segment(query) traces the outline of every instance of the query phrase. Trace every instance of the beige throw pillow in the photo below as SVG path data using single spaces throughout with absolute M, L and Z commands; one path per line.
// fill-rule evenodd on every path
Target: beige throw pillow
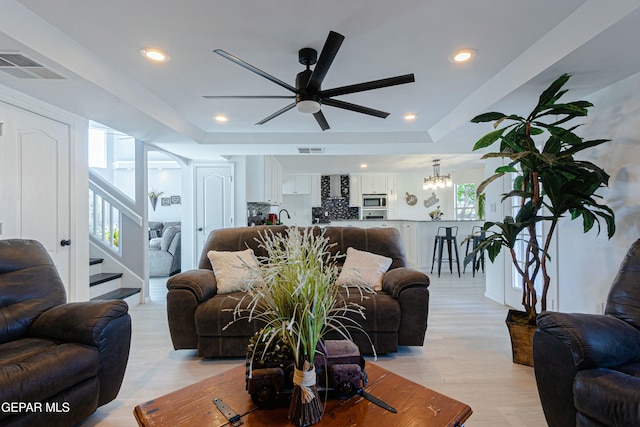
M 241 251 L 210 251 L 206 254 L 211 263 L 217 282 L 217 294 L 223 294 L 240 291 L 244 290 L 248 283 L 253 280 L 262 281 L 261 277 L 253 278 L 256 274 L 258 265 L 252 248 Z
M 392 263 L 392 259 L 384 256 L 362 251 L 350 247 L 347 249 L 346 258 L 343 267 L 337 280 L 337 284 L 343 286 L 351 284 L 358 284 L 363 283 L 378 291 L 382 290 L 382 282 L 383 276 Z

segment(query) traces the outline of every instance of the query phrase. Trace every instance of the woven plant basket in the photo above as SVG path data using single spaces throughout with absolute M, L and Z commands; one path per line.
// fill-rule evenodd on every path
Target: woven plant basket
M 510 336 L 512 348 L 512 358 L 514 363 L 533 367 L 533 336 L 538 327 L 528 324 L 528 317 L 525 311 L 509 310 L 506 321 Z

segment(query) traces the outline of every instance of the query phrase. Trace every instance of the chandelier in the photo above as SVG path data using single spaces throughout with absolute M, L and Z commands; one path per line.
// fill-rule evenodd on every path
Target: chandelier
M 426 190 L 433 190 L 448 187 L 452 187 L 452 180 L 450 174 L 444 175 L 440 175 L 440 159 L 434 159 L 433 162 L 433 166 L 434 176 L 429 176 L 429 178 L 424 178 L 423 189 Z

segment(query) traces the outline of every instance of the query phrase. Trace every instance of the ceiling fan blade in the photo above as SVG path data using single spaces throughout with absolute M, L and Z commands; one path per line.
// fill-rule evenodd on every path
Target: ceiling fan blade
M 214 52 L 235 63 L 277 84 L 289 90 L 294 93 L 296 93 L 296 89 L 292 86 L 273 76 L 259 69 L 236 57 L 230 54 L 225 51 L 217 48 Z
M 337 32 L 330 31 L 314 69 L 307 85 L 307 90 L 318 91 L 345 37 Z
M 382 88 L 397 85 L 415 82 L 414 73 L 405 75 L 388 78 L 350 85 L 326 90 L 321 91 L 319 94 L 321 98 L 325 98 L 343 95 L 358 92 Z
M 326 119 L 321 110 L 313 114 L 317 122 L 323 131 L 324 131 L 331 128 L 330 127 Z
M 209 99 L 295 99 L 295 96 L 268 96 L 270 95 L 264 96 L 220 96 L 210 95 L 206 95 L 202 98 Z
M 257 125 L 261 125 L 280 115 L 296 106 L 295 102 L 292 103 L 274 113 L 260 121 L 255 124 Z
M 364 114 L 371 115 L 376 117 L 385 118 L 389 115 L 389 113 L 382 111 L 342 101 L 333 99 L 323 99 L 322 104 L 344 109 Z

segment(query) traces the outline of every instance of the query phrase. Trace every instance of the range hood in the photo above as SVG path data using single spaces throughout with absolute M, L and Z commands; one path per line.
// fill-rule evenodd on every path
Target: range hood
M 334 199 L 342 199 L 343 197 L 341 189 L 341 176 L 339 175 L 329 175 L 330 189 L 329 194 L 329 198 Z

